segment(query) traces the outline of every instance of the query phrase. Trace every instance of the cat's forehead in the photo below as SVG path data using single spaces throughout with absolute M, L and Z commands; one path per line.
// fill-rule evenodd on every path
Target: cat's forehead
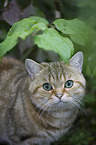
M 63 62 L 53 62 L 49 63 L 49 73 L 52 79 L 52 77 L 55 79 L 60 79 L 62 73 L 63 74 L 64 74 L 64 70 L 66 70 L 65 63 Z
M 74 79 L 78 79 L 79 74 L 78 74 L 76 70 L 68 64 L 64 64 L 66 63 L 63 61 L 59 61 L 57 62 L 52 62 L 48 64 L 48 74 L 50 81 L 54 81 L 52 80 L 57 81 L 55 80 L 62 81 L 60 80 L 65 81 L 68 79 L 72 79 L 70 78 Z
M 49 63 L 49 71 L 50 75 L 54 76 L 52 77 L 57 77 L 57 79 L 59 75 L 59 78 L 62 74 L 65 75 L 70 75 L 74 73 L 72 70 L 72 67 L 68 66 L 70 65 L 64 64 L 66 63 L 62 61 L 58 62 L 60 61 L 56 62 Z M 64 77 L 65 77 L 65 76 L 64 75 Z

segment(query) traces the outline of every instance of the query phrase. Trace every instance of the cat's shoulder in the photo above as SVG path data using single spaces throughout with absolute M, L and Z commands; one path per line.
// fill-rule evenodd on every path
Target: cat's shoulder
M 16 59 L 9 56 L 6 56 L 1 59 L 3 60 L 0 60 L 0 71 L 4 71 L 2 70 L 8 71 L 6 70 L 12 69 L 16 66 L 20 67 L 24 67 L 24 63 Z

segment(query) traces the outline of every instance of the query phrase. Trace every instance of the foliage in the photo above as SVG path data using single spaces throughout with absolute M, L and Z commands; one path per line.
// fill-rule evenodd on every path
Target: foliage
M 13 27 L 10 29 L 5 40 L 6 41 L 3 41 L 0 45 L 0 56 L 2 57 L 7 51 L 11 49 L 16 45 L 18 41 L 17 42 L 18 38 L 20 38 L 25 39 L 27 35 L 28 36 L 30 33 L 34 32 L 39 29 L 42 30 L 46 28 L 47 26 L 45 25 L 49 23 L 45 20 L 45 19 L 37 17 L 31 17 L 33 18 L 29 17 L 31 18 L 24 19 L 16 23 L 14 23 Z
M 60 58 L 66 62 L 69 60 L 73 53 L 79 51 L 83 51 L 85 60 L 84 63 L 84 67 L 83 71 L 88 77 L 93 76 L 91 77 L 96 77 L 96 67 L 95 63 L 96 57 L 95 53 L 96 49 L 95 50 L 96 39 L 95 41 L 96 34 L 93 28 L 87 23 L 76 18 L 72 20 L 73 14 L 76 17 L 82 13 L 79 9 L 79 13 L 77 8 L 80 7 L 85 9 L 85 7 L 89 6 L 89 2 L 87 5 L 87 0 L 83 1 L 75 1 L 75 0 L 69 3 L 65 0 L 61 0 L 61 3 L 57 0 L 51 0 L 49 4 L 49 0 L 42 0 L 42 4 L 38 1 L 37 0 L 32 2 L 31 0 L 26 1 L 26 2 L 21 0 L 15 1 L 17 0 L 9 0 L 9 3 L 5 0 L 6 4 L 4 4 L 5 6 L 1 16 L 2 16 L 3 21 L 1 21 L 1 27 L 0 34 L 1 32 L 1 37 L 0 37 L 2 43 L 0 45 L 0 57 L 2 57 L 6 52 L 10 50 L 16 45 L 17 49 L 19 49 L 20 53 L 21 54 L 16 57 L 20 56 L 20 58 L 24 60 L 27 56 L 28 58 L 30 53 L 34 54 L 33 59 L 35 55 L 37 60 L 41 61 L 40 57 L 37 58 L 37 57 L 36 53 L 45 54 L 46 51 L 38 51 L 36 45 L 44 50 L 53 51 L 59 54 Z M 95 11 L 94 6 L 95 1 L 93 0 L 94 2 L 90 4 L 90 13 L 89 17 L 91 17 L 91 10 Z M 6 28 L 6 24 L 3 22 L 5 21 L 10 25 L 14 24 L 10 30 L 7 35 L 7 37 L 5 37 L 8 30 L 9 25 L 8 24 Z M 62 18 L 57 19 L 56 11 L 58 11 L 61 16 L 65 17 L 66 14 L 66 19 L 60 19 Z M 49 59 L 49 52 L 47 52 L 46 55 L 47 55 L 47 59 L 46 60 L 44 55 L 43 54 L 42 61 L 50 60 Z M 33 19 L 32 14 L 33 16 L 35 15 L 39 16 L 38 19 L 42 21 L 41 22 L 37 21 L 38 22 L 35 22 L 36 16 Z M 51 36 L 51 31 L 55 31 L 53 32 L 59 36 L 55 35 L 54 40 Z M 51 22 L 51 24 L 44 18 L 45 14 Z M 58 60 L 58 57 L 55 57 L 54 61 Z M 4 1 L 2 1 L 1 8 L 2 8 Z M 72 7 L 73 8 L 75 9 L 74 14 L 73 13 Z M 49 19 L 49 14 L 51 15 L 51 18 Z M 35 54 L 32 52 L 36 50 L 36 51 Z M 66 20 L 69 18 L 71 18 L 70 20 Z M 51 60 L 53 60 L 53 57 L 51 57 Z M 50 13 L 49 13 L 48 12 L 50 8 Z M 75 11 L 77 11 L 76 16 Z M 24 43 L 26 45 L 21 45 Z M 10 53 L 14 51 L 12 51 L 8 52 Z M 69 6 L 70 8 L 70 12 L 69 11 Z M 89 22 L 90 18 L 88 18 Z M 20 40 L 23 39 L 24 41 Z M 22 6 L 21 4 L 22 1 Z M 52 29 L 49 28 L 51 27 Z M 3 39 L 6 38 L 5 40 Z
M 34 36 L 34 43 L 38 45 L 39 47 L 44 49 L 47 50 L 51 50 L 59 54 L 62 60 L 66 61 L 67 63 L 69 59 L 73 53 L 74 49 L 72 41 L 71 40 L 73 40 L 73 42 L 78 43 L 76 44 L 86 45 L 87 41 L 88 41 L 87 34 L 89 34 L 91 30 L 89 29 L 92 29 L 85 24 L 85 23 L 80 20 L 76 19 L 70 20 L 58 19 L 54 21 L 53 20 L 54 27 L 52 27 L 50 24 L 49 26 L 53 28 L 49 28 L 48 27 L 48 21 L 45 19 L 40 17 L 35 16 L 28 18 L 27 18 L 13 24 L 12 28 L 9 31 L 6 38 L 0 45 L 0 57 L 1 57 L 8 51 L 14 47 L 18 42 L 18 38 L 22 38 L 24 41 L 26 37 L 31 34 Z M 62 36 L 63 35 L 59 33 L 62 32 L 65 36 L 65 34 L 67 35 L 68 34 L 71 39 L 70 41 L 70 39 L 68 37 Z M 34 35 L 41 30 L 43 31 L 40 34 Z
M 69 38 L 65 37 L 63 37 L 54 29 L 51 28 L 49 29 L 44 30 L 44 31 L 42 35 L 38 35 L 34 37 L 34 43 L 38 45 L 40 48 L 44 48 L 46 50 L 51 50 L 58 53 L 62 59 L 63 60 L 66 62 L 67 62 L 71 55 L 72 53 L 73 55 L 74 48 L 72 43 Z

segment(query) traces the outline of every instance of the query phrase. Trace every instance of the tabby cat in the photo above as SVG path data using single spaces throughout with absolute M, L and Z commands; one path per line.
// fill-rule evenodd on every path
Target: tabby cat
M 78 52 L 70 59 L 68 65 L 63 61 L 57 62 L 43 63 L 39 64 L 32 60 L 28 59 L 25 60 L 25 68 L 24 64 L 18 61 L 11 58 L 5 57 L 0 65 L 0 145 L 48 145 L 55 140 L 59 138 L 65 133 L 66 133 L 71 126 L 76 117 L 79 108 L 85 91 L 85 80 L 81 72 L 82 71 L 83 57 L 82 52 Z

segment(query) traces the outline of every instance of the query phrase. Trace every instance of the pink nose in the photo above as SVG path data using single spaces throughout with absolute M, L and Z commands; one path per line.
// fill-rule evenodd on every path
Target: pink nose
M 63 94 L 61 93 L 57 93 L 56 96 L 57 97 L 60 99 L 62 98 Z

